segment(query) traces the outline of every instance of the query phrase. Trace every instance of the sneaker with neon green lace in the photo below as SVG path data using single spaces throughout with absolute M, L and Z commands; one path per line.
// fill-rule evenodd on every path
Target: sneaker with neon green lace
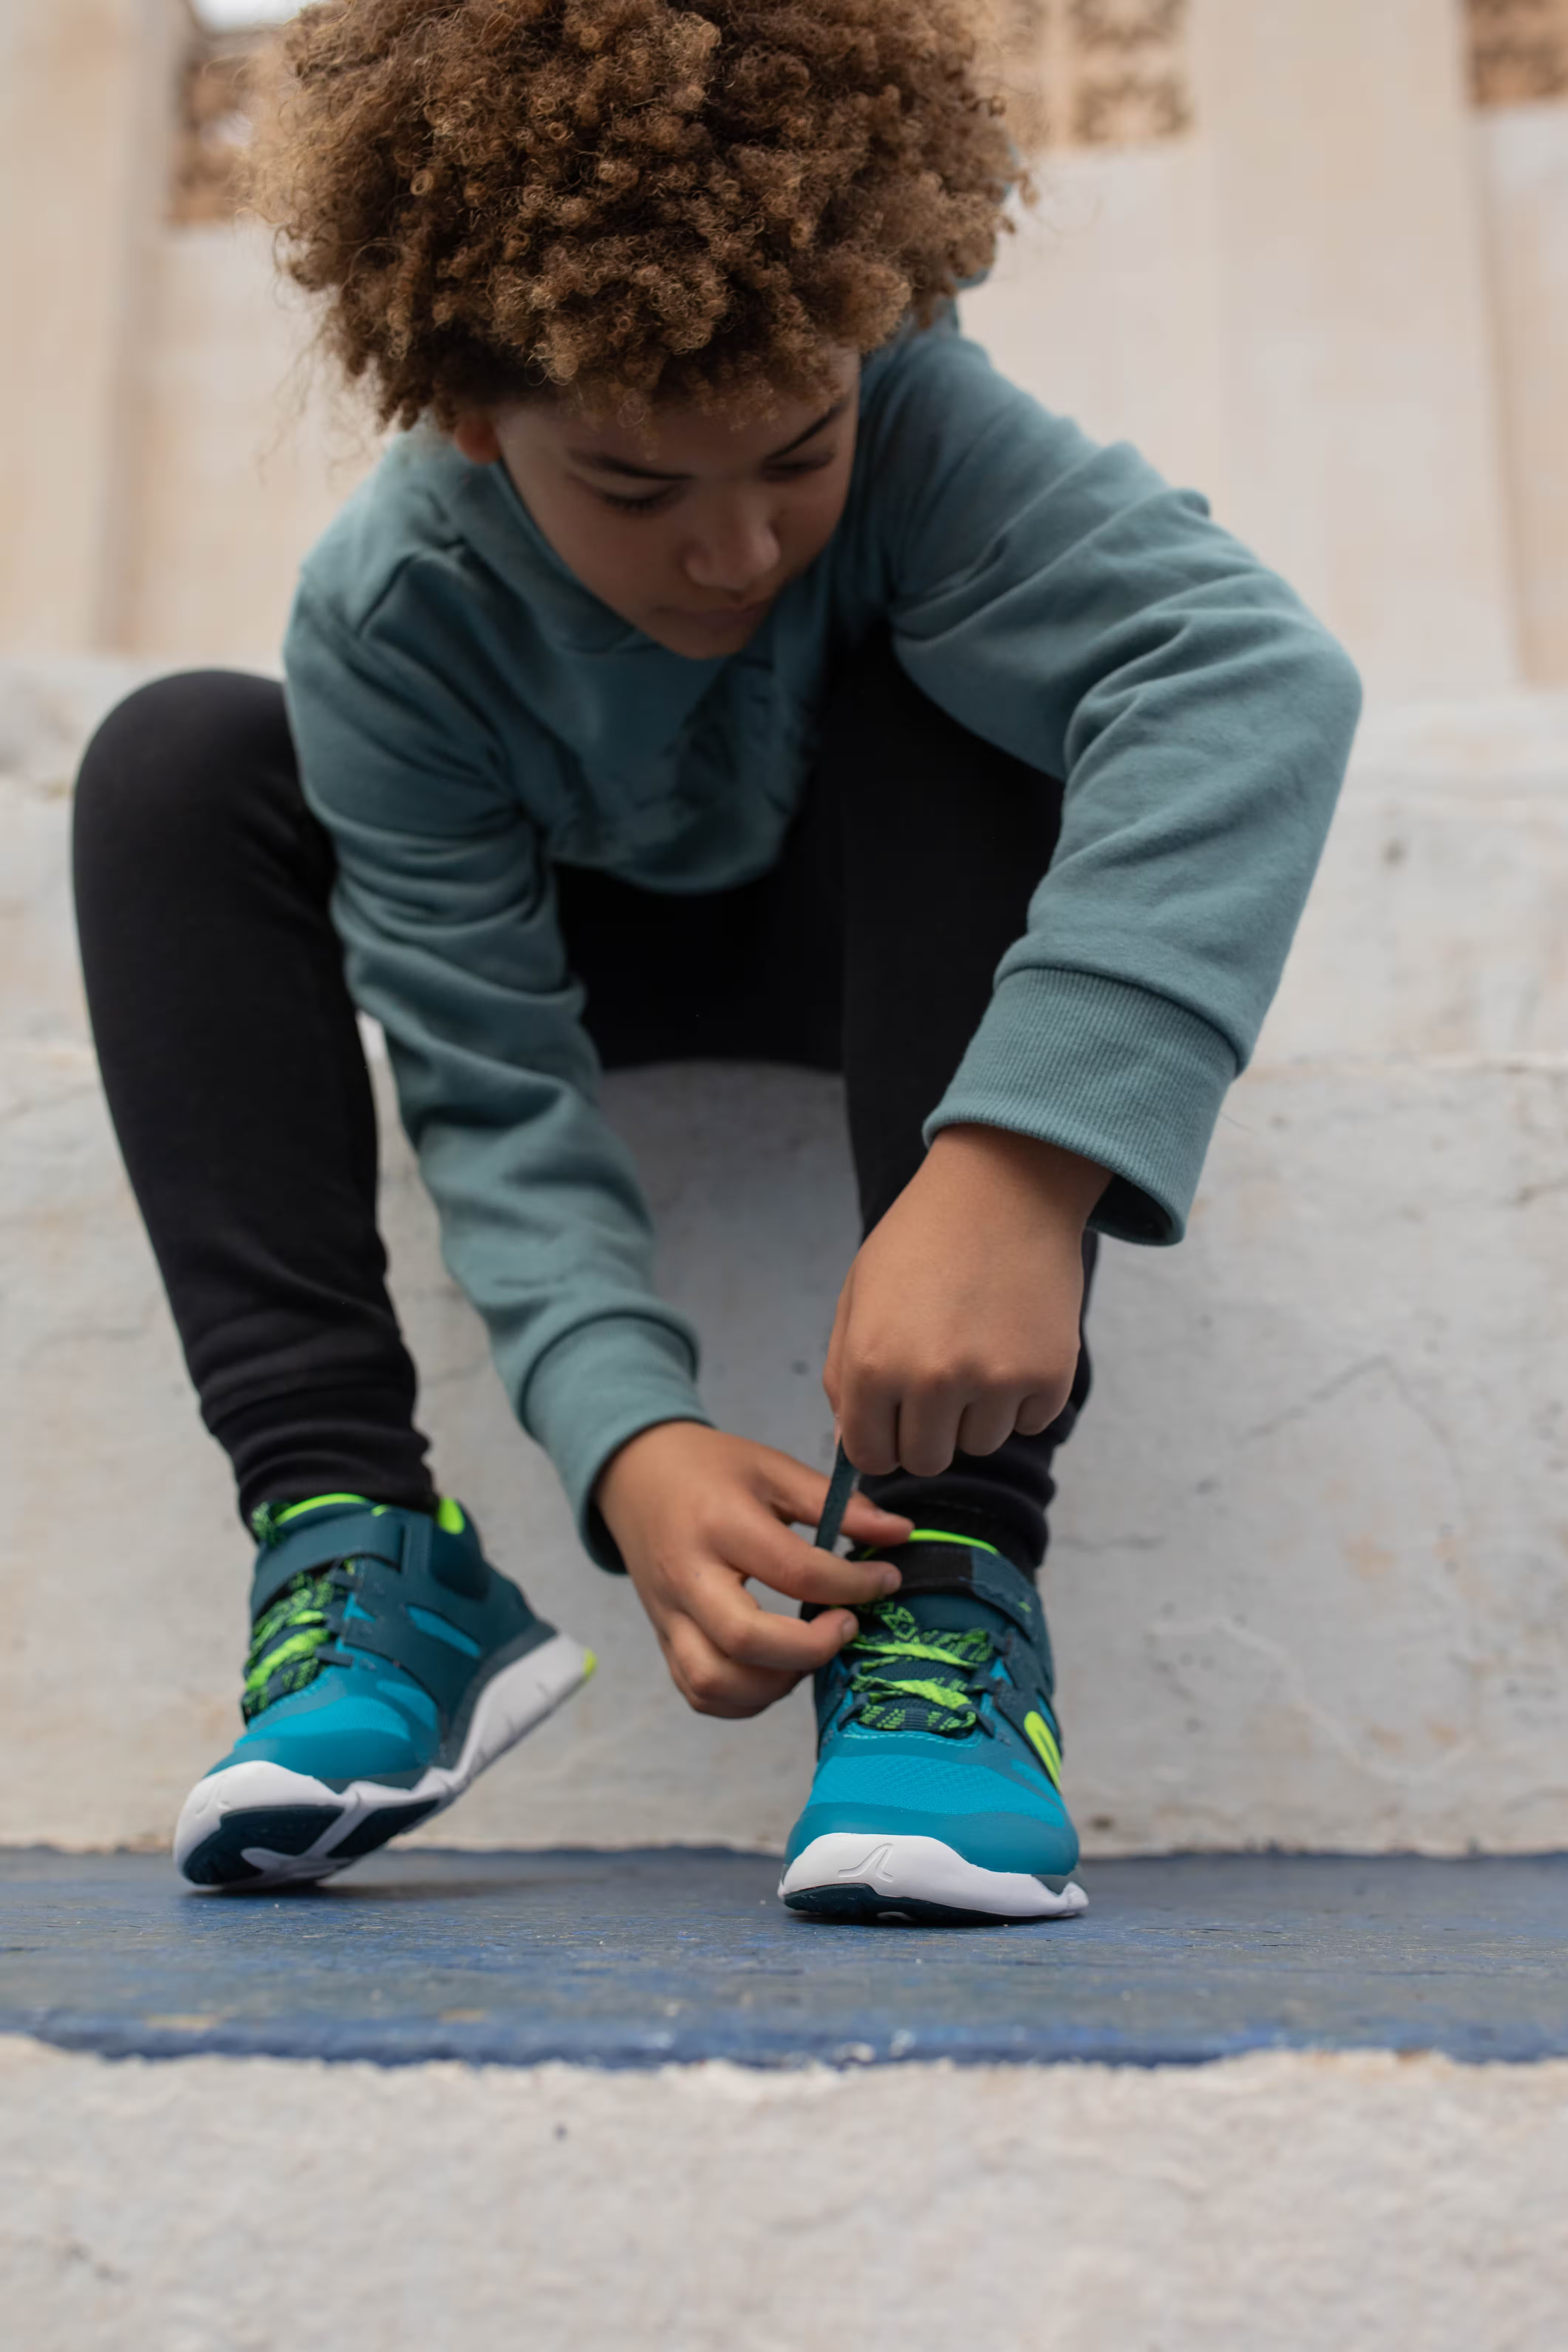
M 1075 1916 L 1088 1906 L 1073 1877 L 1079 1844 L 1061 1795 L 1061 1736 L 1053 1706 L 1053 1668 L 1042 1609 L 1034 1583 L 991 1546 L 933 1529 L 917 1529 L 910 1543 L 881 1552 L 902 1570 L 902 1588 L 860 1615 L 860 1633 L 816 1677 L 820 1753 L 811 1796 L 788 1842 L 779 1895 L 791 1908 L 829 1920 L 968 1924 L 1030 1921 Z
M 252 1595 L 253 1631 L 241 1706 L 246 1728 L 233 1748 L 195 1786 L 182 1811 L 175 1836 L 175 1864 L 194 1885 L 254 1889 L 331 1875 L 455 1801 L 479 1773 L 577 1689 L 594 1670 L 593 1655 L 535 1615 L 516 1585 L 488 1564 L 473 1523 L 448 1499 L 434 1516 L 334 1494 L 257 1512 L 258 1553 Z

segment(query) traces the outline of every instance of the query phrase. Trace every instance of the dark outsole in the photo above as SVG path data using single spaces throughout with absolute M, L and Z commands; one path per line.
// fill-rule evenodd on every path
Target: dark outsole
M 267 1881 L 265 1873 L 245 1858 L 245 1847 L 262 1847 L 279 1854 L 303 1855 L 342 1815 L 342 1808 L 300 1806 L 241 1809 L 226 1814 L 216 1829 L 184 1860 L 183 1875 L 197 1886 L 239 1889 Z M 383 1807 L 367 1815 L 326 1858 L 334 1865 L 363 1856 L 415 1825 L 437 1808 L 435 1800 Z
M 1047 1922 L 1034 1916 L 1010 1918 L 1001 1915 L 951 1906 L 920 1898 L 890 1898 L 865 1884 L 800 1890 L 782 1897 L 787 1907 L 802 1915 L 838 1924 L 863 1925 L 889 1924 L 988 1927 L 1042 1925 Z

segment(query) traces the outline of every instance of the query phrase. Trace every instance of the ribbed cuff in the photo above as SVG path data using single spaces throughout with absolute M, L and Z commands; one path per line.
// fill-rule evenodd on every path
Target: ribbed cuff
M 636 1316 L 615 1315 L 584 1324 L 553 1343 L 532 1370 L 519 1407 L 523 1426 L 549 1453 L 566 1492 L 583 1544 L 596 1565 L 624 1574 L 625 1564 L 591 1496 L 602 1466 L 618 1447 L 647 1427 L 677 1420 L 713 1424 L 697 1392 L 690 1354 L 679 1336 L 659 1322 Z
M 1180 1241 L 1225 1094 L 1237 1072 L 1237 1053 L 1218 1030 L 1166 998 L 1127 983 L 1069 970 L 1036 968 L 1014 972 L 1000 982 L 946 1094 L 924 1124 L 925 1141 L 945 1127 L 966 1121 L 998 1126 L 1057 1144 L 1112 1171 L 1113 1180 L 1089 1222 L 1115 1238 L 1152 1245 Z

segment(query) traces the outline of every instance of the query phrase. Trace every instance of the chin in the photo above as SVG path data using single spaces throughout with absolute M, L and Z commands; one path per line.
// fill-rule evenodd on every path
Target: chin
M 768 611 L 720 630 L 681 626 L 679 623 L 661 621 L 658 626 L 645 631 L 668 649 L 693 660 L 710 660 L 721 658 L 743 647 L 760 631 L 768 615 Z

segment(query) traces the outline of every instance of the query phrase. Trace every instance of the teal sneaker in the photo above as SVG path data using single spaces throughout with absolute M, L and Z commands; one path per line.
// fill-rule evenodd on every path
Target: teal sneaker
M 252 1595 L 253 1631 L 241 1706 L 247 1727 L 232 1750 L 195 1786 L 179 1816 L 175 1864 L 195 1885 L 259 1888 L 331 1875 L 455 1801 L 480 1772 L 581 1686 L 594 1669 L 593 1654 L 533 1614 L 520 1590 L 486 1562 L 477 1531 L 456 1503 L 445 1500 L 435 1517 L 339 1495 L 257 1513 L 259 1544 Z
M 1073 1879 L 1079 1843 L 1060 1794 L 1060 1733 L 1052 1705 L 1053 1672 L 1043 1611 L 1033 1582 L 991 1546 L 922 1528 L 905 1545 L 886 1552 L 904 1574 L 900 1591 L 860 1614 L 860 1633 L 816 1677 L 820 1754 L 810 1799 L 789 1840 L 779 1893 L 790 1908 L 835 1921 L 892 1919 L 957 1924 L 1018 1922 L 1074 1916 L 1088 1906 Z

